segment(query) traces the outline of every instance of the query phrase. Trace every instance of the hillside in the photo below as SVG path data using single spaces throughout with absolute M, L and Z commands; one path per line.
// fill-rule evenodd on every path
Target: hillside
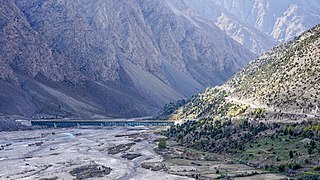
M 170 118 L 181 122 L 162 133 L 169 139 L 187 148 L 204 152 L 210 152 L 231 156 L 234 163 L 240 163 L 271 172 L 281 173 L 291 178 L 298 179 L 320 179 L 319 160 L 320 154 L 320 128 L 318 107 L 320 103 L 319 98 L 320 91 L 319 86 L 320 48 L 320 24 L 304 33 L 293 41 L 276 47 L 252 62 L 241 71 L 223 85 L 207 89 L 203 92 L 186 101 L 180 101 L 176 104 L 166 105 L 159 118 Z M 220 175 L 226 179 L 237 177 L 230 173 Z M 249 173 L 243 176 L 250 176 Z
M 86 118 L 147 116 L 156 112 L 166 103 L 188 97 L 203 90 L 205 86 L 221 84 L 246 64 L 253 57 L 252 53 L 230 38 L 209 20 L 193 16 L 180 11 L 168 1 L 109 1 L 101 0 L 89 2 L 85 0 L 60 1 L 54 0 L 4 0 L 0 5 L 0 97 L 0 115 L 14 115 L 32 117 L 77 117 Z
M 232 95 L 237 97 L 240 99 L 250 99 L 260 104 L 266 105 L 268 107 L 285 111 L 307 113 L 312 114 L 316 114 L 317 108 L 320 104 L 320 79 L 319 75 L 320 71 L 320 26 L 318 25 L 295 40 L 282 45 L 275 48 L 271 51 L 265 54 L 253 62 L 228 82 L 226 86 L 230 86 Z
M 248 108 L 254 109 L 261 108 L 271 113 L 283 113 L 313 117 L 319 113 L 318 107 L 320 103 L 319 99 L 320 95 L 319 82 L 320 63 L 319 59 L 320 55 L 320 25 L 318 25 L 292 41 L 276 47 L 250 63 L 241 71 L 223 85 L 218 87 L 210 88 L 192 98 L 183 106 L 177 109 L 174 113 L 170 115 L 172 119 L 198 118 L 208 116 L 226 116 L 232 109 L 234 104 L 239 104 L 246 107 L 243 112 Z

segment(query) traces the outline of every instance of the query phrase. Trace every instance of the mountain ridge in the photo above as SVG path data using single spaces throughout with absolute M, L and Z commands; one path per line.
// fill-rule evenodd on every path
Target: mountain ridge
M 281 112 L 280 113 L 296 115 L 300 118 L 307 118 L 314 117 L 318 114 L 317 110 L 320 103 L 318 100 L 320 94 L 318 73 L 320 64 L 319 59 L 320 25 L 317 25 L 292 41 L 283 44 L 276 47 L 250 63 L 241 71 L 227 81 L 224 85 L 206 89 L 203 93 L 196 95 L 181 107 L 172 105 L 169 109 L 172 113 L 167 113 L 165 109 L 161 114 L 160 117 L 176 119 L 195 119 L 208 116 L 221 116 L 221 111 L 224 117 L 228 115 L 227 111 L 232 111 L 232 104 L 239 104 L 243 106 L 248 106 L 254 109 L 263 109 L 273 113 Z M 244 109 L 246 111 L 248 107 Z
M 312 0 L 307 2 L 299 0 L 294 2 L 289 0 L 280 1 L 272 0 L 250 0 L 246 1 L 230 0 L 181 0 L 180 3 L 184 3 L 193 9 L 193 13 L 211 20 L 223 31 L 235 40 L 251 51 L 258 55 L 262 54 L 273 47 L 279 44 L 290 40 L 316 25 L 320 20 L 320 5 L 318 1 Z
M 0 46 L 1 70 L 0 74 L 2 87 L 0 112 L 4 114 L 20 115 L 30 117 L 75 117 L 79 118 L 144 116 L 154 114 L 165 103 L 188 97 L 202 90 L 205 86 L 222 83 L 242 67 L 252 58 L 253 54 L 224 34 L 212 22 L 200 20 L 194 17 L 176 15 L 169 5 L 169 1 L 124 1 L 126 2 L 100 0 L 91 2 L 84 0 L 79 1 L 35 0 L 6 0 L 1 4 L 0 25 L 1 44 Z M 226 49 L 228 53 L 221 54 Z M 210 73 L 212 77 L 207 78 Z

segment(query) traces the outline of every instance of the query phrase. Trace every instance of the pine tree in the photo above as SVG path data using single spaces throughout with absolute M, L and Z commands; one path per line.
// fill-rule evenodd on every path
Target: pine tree
M 292 159 L 294 156 L 292 151 L 290 151 L 289 154 L 290 159 Z

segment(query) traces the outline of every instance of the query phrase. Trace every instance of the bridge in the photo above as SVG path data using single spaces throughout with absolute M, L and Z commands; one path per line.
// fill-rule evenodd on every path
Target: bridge
M 128 126 L 132 127 L 137 126 L 170 126 L 174 125 L 174 122 L 168 121 L 148 120 L 150 121 L 132 121 L 124 120 L 120 121 L 102 120 L 100 121 L 92 120 L 93 121 L 87 120 L 40 120 L 31 120 L 31 125 L 34 126 L 58 127 L 71 127 L 92 126 L 101 126 L 99 127 L 106 126 Z

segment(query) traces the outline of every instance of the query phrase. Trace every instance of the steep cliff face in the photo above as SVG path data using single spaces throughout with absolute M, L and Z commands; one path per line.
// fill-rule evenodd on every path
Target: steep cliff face
M 187 5 L 193 8 L 195 13 L 199 16 L 204 17 L 211 20 L 223 31 L 229 36 L 238 42 L 251 51 L 258 55 L 263 53 L 267 50 L 276 45 L 277 45 L 277 40 L 271 37 L 267 34 L 261 31 L 254 26 L 245 22 L 235 14 L 230 11 L 214 0 L 183 0 Z
M 315 0 L 306 1 L 302 0 L 290 1 L 292 0 L 284 0 L 280 1 L 274 0 L 249 0 L 245 1 L 229 0 L 216 0 L 219 4 L 248 24 L 252 25 L 262 31 L 268 34 L 279 41 L 282 42 L 289 40 L 299 35 L 303 32 L 309 29 L 319 23 L 320 19 L 320 5 L 319 1 Z
M 314 26 L 320 22 L 320 2 L 315 0 L 307 1 L 299 0 L 295 1 L 287 0 L 280 1 L 274 0 L 247 0 L 243 1 L 235 0 L 180 0 L 180 3 L 185 3 L 199 16 L 212 20 L 219 28 L 235 40 L 251 51 L 259 55 L 269 50 L 280 42 L 288 41 L 310 28 Z
M 220 84 L 229 78 L 230 75 L 239 70 L 246 63 L 245 59 L 249 59 L 253 57 L 248 51 L 219 30 L 211 21 L 188 12 L 189 7 L 179 3 L 179 1 L 153 1 L 140 1 L 142 11 L 152 30 L 157 44 L 164 60 L 178 68 L 198 81 L 201 85 L 206 86 L 216 84 Z
M 58 0 L 5 0 L 0 5 L 0 23 L 1 91 L 0 95 L 1 101 L 0 113 L 5 114 L 14 114 L 30 116 L 55 116 L 100 117 L 104 116 L 117 117 L 142 116 L 152 114 L 165 103 L 190 96 L 202 90 L 205 86 L 221 84 L 250 60 L 254 56 L 218 29 L 212 22 L 205 19 L 186 14 L 169 1 L 115 1 L 99 0 L 95 1 L 81 0 L 62 1 Z
M 1 34 L 0 43 L 0 59 L 1 67 L 0 76 L 2 80 L 5 80 L 10 82 L 17 83 L 16 72 L 24 73 L 31 76 L 35 76 L 37 73 L 41 73 L 45 74 L 55 80 L 61 79 L 61 76 L 59 76 L 57 63 L 55 62 L 51 51 L 46 43 L 44 38 L 34 31 L 18 8 L 10 1 L 2 1 L 0 7 L 1 12 L 0 17 L 0 36 Z

